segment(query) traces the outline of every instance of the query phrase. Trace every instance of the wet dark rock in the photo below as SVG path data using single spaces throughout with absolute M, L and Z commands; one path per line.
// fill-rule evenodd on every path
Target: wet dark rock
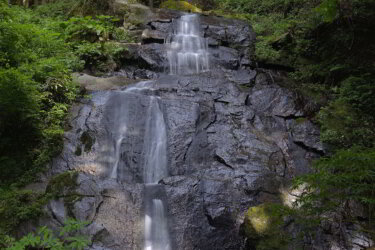
M 228 79 L 231 81 L 240 85 L 246 85 L 250 86 L 250 82 L 251 83 L 254 81 L 257 74 L 258 73 L 254 70 L 248 69 L 242 69 L 235 71 L 231 71 L 228 75 Z
M 152 30 L 156 30 L 163 33 L 167 34 L 171 32 L 171 26 L 172 20 L 170 19 L 161 20 L 159 19 L 160 20 L 155 20 L 151 22 L 150 21 L 148 25 L 151 27 Z
M 156 43 L 152 43 L 150 44 L 146 44 L 142 46 L 141 47 L 138 51 L 139 58 L 144 62 L 147 68 L 152 70 L 154 71 L 163 72 L 169 64 L 166 55 L 165 45 Z
M 291 130 L 291 134 L 294 142 L 302 146 L 321 153 L 321 154 L 325 152 L 324 151 L 323 145 L 320 140 L 320 132 L 318 128 L 308 120 L 303 118 L 301 118 L 297 120 L 291 120 L 288 122 L 288 126 L 289 126 Z
M 251 94 L 249 96 L 248 103 L 257 110 L 258 110 L 267 114 L 286 118 L 291 117 L 296 117 L 294 118 L 302 117 L 304 114 L 302 110 L 299 110 L 296 104 L 295 98 L 292 92 L 288 90 L 282 88 L 275 84 L 269 84 L 268 80 L 263 80 L 264 75 L 262 74 L 256 78 L 256 84 L 252 90 Z
M 239 62 L 240 58 L 237 50 L 231 48 L 219 46 L 218 48 L 210 48 L 209 51 L 210 55 L 209 59 L 211 65 L 216 65 L 221 66 L 226 69 L 230 69 L 234 70 L 238 69 L 238 68 L 240 64 Z

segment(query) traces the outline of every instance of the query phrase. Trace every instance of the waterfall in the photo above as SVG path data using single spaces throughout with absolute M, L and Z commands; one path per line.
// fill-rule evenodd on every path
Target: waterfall
M 173 34 L 166 39 L 166 43 L 168 47 L 167 57 L 168 56 L 170 74 L 176 75 L 200 73 L 209 70 L 209 64 L 207 48 L 208 47 L 206 39 L 201 36 L 200 29 L 199 16 L 194 14 L 183 16 L 175 22 L 176 30 Z
M 120 100 L 115 108 L 116 112 L 114 112 L 113 123 L 116 124 L 112 132 L 112 138 L 114 142 L 114 156 L 115 158 L 112 170 L 109 177 L 117 180 L 119 164 L 121 160 L 121 146 L 128 132 L 129 123 L 131 118 L 128 117 L 131 106 L 124 100 L 129 99 L 129 95 L 142 95 L 149 100 L 148 109 L 146 113 L 146 118 L 143 142 L 143 181 L 145 185 L 144 199 L 145 207 L 145 250 L 171 250 L 171 245 L 169 235 L 167 220 L 167 213 L 164 202 L 166 199 L 163 185 L 156 184 L 163 178 L 168 176 L 167 161 L 167 135 L 163 112 L 160 107 L 159 103 L 160 97 L 148 96 L 146 90 L 152 90 L 150 86 L 151 81 L 143 81 L 120 92 Z M 137 114 L 142 117 L 145 114 Z
M 115 127 L 112 132 L 112 138 L 114 141 L 114 158 L 115 162 L 114 162 L 112 170 L 110 174 L 110 178 L 117 179 L 118 175 L 118 167 L 120 162 L 121 154 L 121 145 L 128 132 L 129 134 L 128 128 L 129 118 L 128 116 L 130 107 L 129 107 L 128 103 L 120 101 L 116 107 L 116 110 L 113 123 Z M 126 99 L 129 94 L 133 93 L 133 94 L 146 89 L 150 89 L 149 85 L 150 85 L 151 81 L 142 81 L 133 86 L 128 88 L 120 92 L 121 98 Z
M 159 104 L 159 98 L 154 96 L 149 96 L 149 105 L 146 114 L 146 120 L 143 145 L 143 181 L 145 185 L 144 199 L 145 211 L 145 219 L 144 250 L 171 250 L 171 243 L 169 235 L 167 219 L 167 212 L 165 204 L 166 198 L 164 187 L 157 183 L 162 179 L 168 176 L 167 143 L 167 132 L 163 114 Z M 203 72 L 209 70 L 209 65 L 206 39 L 200 35 L 200 30 L 199 17 L 196 15 L 185 15 L 175 22 L 176 30 L 166 41 L 168 48 L 168 57 L 170 68 L 170 74 L 191 74 Z M 118 129 L 114 130 L 115 158 L 114 165 L 110 174 L 111 178 L 116 179 L 121 155 L 121 146 L 128 130 L 127 125 L 129 119 L 125 116 L 131 107 L 121 103 L 117 108 L 119 112 L 116 113 L 115 121 Z M 131 93 L 138 94 L 146 94 L 141 91 L 150 88 L 148 82 L 141 82 L 123 91 L 125 99 L 127 94 Z
M 161 199 L 152 199 L 149 205 L 146 209 L 145 222 L 145 245 L 144 250 L 171 250 L 168 228 L 165 212 L 164 204 Z
M 169 250 L 171 249 L 166 215 L 163 200 L 159 197 L 162 196 L 164 191 L 162 186 L 157 184 L 162 178 L 168 176 L 167 163 L 167 141 L 166 126 L 164 121 L 164 117 L 159 105 L 158 98 L 152 96 L 150 99 L 150 105 L 147 113 L 147 117 L 144 141 L 144 183 L 146 184 L 145 191 L 145 250 Z
M 166 143 L 167 141 L 166 128 L 162 111 L 161 111 L 156 97 L 150 97 L 150 103 L 149 108 L 147 114 L 147 118 L 145 135 L 144 140 L 144 153 L 145 157 L 144 162 L 144 181 L 146 184 L 151 183 L 156 183 L 164 177 L 168 176 L 167 169 L 167 152 Z

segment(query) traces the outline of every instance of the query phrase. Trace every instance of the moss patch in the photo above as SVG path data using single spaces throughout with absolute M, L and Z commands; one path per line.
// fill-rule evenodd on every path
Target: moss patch
M 67 171 L 69 172 L 65 172 L 53 177 L 48 184 L 46 191 L 46 193 L 51 195 L 55 198 L 59 198 L 58 197 L 70 195 L 74 191 L 77 186 L 77 182 L 78 172 L 76 171 Z
M 309 120 L 306 119 L 308 118 L 301 117 L 299 118 L 298 118 L 295 120 L 297 124 L 301 124 Z
M 285 216 L 283 213 L 284 210 L 282 205 L 274 203 L 265 203 L 258 206 L 251 207 L 247 212 L 245 217 L 244 226 L 244 232 L 246 236 L 249 240 L 249 244 L 256 247 L 257 250 L 283 249 L 287 249 L 289 240 L 287 235 L 282 229 L 284 222 L 283 217 Z
M 202 11 L 201 9 L 193 5 L 188 2 L 184 1 L 179 1 L 169 0 L 164 2 L 163 2 L 160 7 L 160 8 L 164 8 L 177 10 L 181 11 L 192 12 L 201 13 Z
M 84 132 L 83 132 L 80 138 L 81 143 L 84 145 L 84 151 L 87 152 L 91 151 L 91 149 L 95 141 L 95 139 L 90 136 L 92 135 L 88 134 L 90 133 L 86 131 Z
M 76 147 L 75 154 L 77 156 L 81 156 L 82 154 L 82 150 L 80 145 Z

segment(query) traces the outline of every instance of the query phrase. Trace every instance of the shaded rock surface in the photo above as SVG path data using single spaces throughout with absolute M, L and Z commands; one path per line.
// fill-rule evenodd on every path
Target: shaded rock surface
M 69 205 L 59 200 L 50 202 L 46 209 L 48 223 L 56 228 L 68 215 L 91 223 L 82 231 L 92 237 L 91 249 L 142 249 L 144 242 L 144 215 L 143 154 L 146 117 L 151 95 L 160 97 L 159 103 L 167 126 L 169 176 L 159 182 L 165 189 L 168 222 L 173 248 L 182 250 L 245 249 L 245 239 L 239 234 L 247 208 L 266 202 L 282 202 L 280 188 L 294 176 L 309 172 L 309 162 L 325 152 L 319 140 L 319 132 L 313 123 L 306 119 L 301 123 L 299 119 L 304 119 L 304 112 L 297 105 L 293 93 L 274 82 L 261 70 L 250 68 L 252 48 L 255 37 L 251 28 L 243 22 L 216 17 L 201 17 L 201 30 L 209 40 L 212 70 L 198 75 L 175 76 L 162 73 L 168 65 L 164 45 L 158 42 L 173 29 L 173 18 L 179 18 L 183 13 L 173 11 L 158 10 L 150 14 L 147 10 L 147 21 L 143 44 L 130 44 L 125 56 L 129 64 L 113 78 L 96 79 L 83 75 L 77 77 L 83 86 L 92 91 L 92 98 L 74 106 L 71 112 L 71 129 L 65 133 L 65 145 L 62 154 L 54 160 L 45 178 L 70 170 L 79 170 L 76 193 L 81 198 Z M 119 87 L 129 79 L 154 79 L 146 83 L 148 89 L 130 92 L 123 91 L 127 87 Z M 115 132 L 127 130 L 121 144 L 115 142 Z M 90 136 L 92 145 L 86 148 L 80 139 L 84 133 Z M 119 158 L 117 179 L 110 178 L 115 162 Z

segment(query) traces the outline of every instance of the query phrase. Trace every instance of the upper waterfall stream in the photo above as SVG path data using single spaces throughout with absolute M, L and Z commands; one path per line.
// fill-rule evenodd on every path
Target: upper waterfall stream
M 176 28 L 174 34 L 170 35 L 166 41 L 169 48 L 167 53 L 168 57 L 170 74 L 176 75 L 200 73 L 209 70 L 209 62 L 207 48 L 208 47 L 206 39 L 201 36 L 199 16 L 194 14 L 182 16 L 179 20 L 175 20 Z

